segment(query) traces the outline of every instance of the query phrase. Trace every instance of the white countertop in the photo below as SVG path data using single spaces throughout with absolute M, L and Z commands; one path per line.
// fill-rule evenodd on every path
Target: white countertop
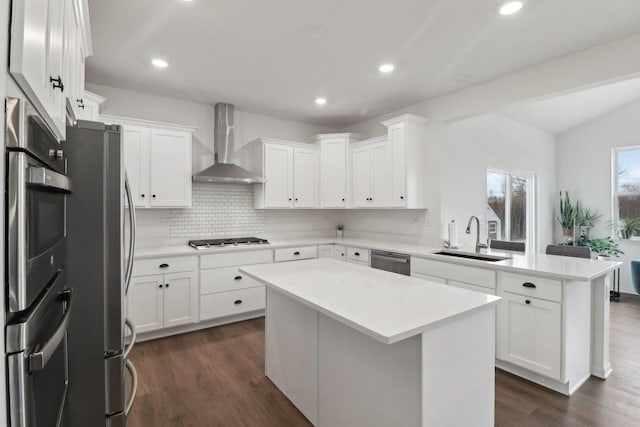
M 466 290 L 431 282 L 426 286 L 423 280 L 330 259 L 315 259 L 302 261 L 241 267 L 240 271 L 271 288 L 283 293 L 304 304 L 383 343 L 391 344 L 421 333 L 446 321 L 464 316 L 497 304 L 501 298 L 495 296 Z
M 455 264 L 472 266 L 494 270 L 520 273 L 567 280 L 591 280 L 601 276 L 621 266 L 623 262 L 615 261 L 602 261 L 541 254 L 518 254 L 490 251 L 489 254 L 509 256 L 508 260 L 492 262 L 450 257 L 432 254 L 442 248 L 430 247 L 396 242 L 367 239 L 339 238 L 329 238 L 316 237 L 312 238 L 282 240 L 274 239 L 267 245 L 252 245 L 196 250 L 187 245 L 137 249 L 135 259 L 153 258 L 164 256 L 199 255 L 265 249 L 274 249 L 308 245 L 335 244 L 363 248 L 405 253 L 413 256 L 441 261 Z

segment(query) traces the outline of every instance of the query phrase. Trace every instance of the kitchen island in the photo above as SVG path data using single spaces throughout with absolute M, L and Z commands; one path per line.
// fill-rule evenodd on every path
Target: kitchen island
M 318 259 L 298 262 L 241 267 L 241 272 L 267 286 L 265 371 L 270 379 L 315 426 L 430 426 L 463 425 L 487 426 L 494 425 L 495 307 L 501 298 L 434 283 L 427 287 L 422 280 L 328 259 Z

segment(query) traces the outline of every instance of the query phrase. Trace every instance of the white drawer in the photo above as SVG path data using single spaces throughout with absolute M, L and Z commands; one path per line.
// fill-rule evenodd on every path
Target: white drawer
M 297 247 L 278 249 L 275 250 L 275 262 L 292 261 L 296 260 L 318 258 L 318 250 L 317 246 L 307 246 L 305 247 Z
M 369 267 L 369 263 L 365 261 L 356 260 L 352 259 L 348 259 L 347 262 L 350 263 L 363 266 L 365 267 Z
M 332 245 L 319 245 L 318 248 L 318 257 L 321 258 L 332 258 L 333 256 L 334 246 Z
M 529 296 L 550 301 L 561 302 L 562 298 L 562 286 L 561 281 L 551 279 L 528 276 L 517 274 L 502 272 L 498 272 L 498 278 L 502 291 L 506 291 L 512 293 L 520 295 Z
M 334 259 L 340 260 L 342 261 L 346 261 L 346 251 L 344 246 L 335 246 L 333 255 Z
M 200 319 L 201 321 L 250 312 L 265 309 L 265 286 L 258 287 L 233 291 L 204 295 L 200 297 Z
M 494 271 L 490 269 L 485 269 L 438 261 L 414 257 L 411 257 L 411 273 L 419 273 L 431 276 L 446 278 L 446 279 L 493 288 L 495 288 L 496 280 L 496 275 Z
M 482 286 L 475 285 L 451 280 L 448 280 L 447 283 L 448 285 L 460 288 L 478 292 L 488 294 L 495 295 L 496 293 L 495 289 Z
M 180 257 L 170 257 L 154 258 L 135 260 L 134 263 L 132 275 L 133 277 L 142 276 L 180 272 L 198 270 L 198 256 L 182 256 Z
M 259 282 L 239 272 L 238 267 L 230 267 L 226 268 L 200 270 L 200 293 L 203 295 L 220 292 L 224 292 L 248 288 L 262 286 Z
M 369 250 L 367 249 L 358 248 L 354 247 L 348 247 L 347 250 L 347 259 L 350 260 L 354 260 L 368 263 L 369 261 Z
M 228 253 L 224 253 L 201 255 L 201 267 L 202 269 L 249 265 L 268 263 L 273 262 L 273 254 L 272 250 L 258 250 L 254 251 L 245 251 Z
M 416 272 L 411 272 L 411 277 L 413 277 L 424 280 L 438 283 L 442 284 L 446 284 L 447 283 L 446 279 L 438 277 L 428 275 Z

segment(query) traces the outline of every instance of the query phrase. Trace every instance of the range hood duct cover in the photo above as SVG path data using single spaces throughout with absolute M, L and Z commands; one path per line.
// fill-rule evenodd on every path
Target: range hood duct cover
M 264 179 L 231 162 L 234 151 L 234 106 L 229 104 L 219 103 L 215 105 L 214 159 L 215 164 L 193 175 L 192 181 L 217 183 L 244 184 L 265 183 Z

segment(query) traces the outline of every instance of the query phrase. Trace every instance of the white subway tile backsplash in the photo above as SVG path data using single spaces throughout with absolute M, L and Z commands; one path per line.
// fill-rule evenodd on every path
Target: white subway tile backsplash
M 170 214 L 170 238 L 202 236 L 238 235 L 242 234 L 263 233 L 265 229 L 265 211 L 254 209 L 253 187 L 249 185 L 229 184 L 218 184 L 194 182 L 192 188 L 192 209 L 171 209 Z

